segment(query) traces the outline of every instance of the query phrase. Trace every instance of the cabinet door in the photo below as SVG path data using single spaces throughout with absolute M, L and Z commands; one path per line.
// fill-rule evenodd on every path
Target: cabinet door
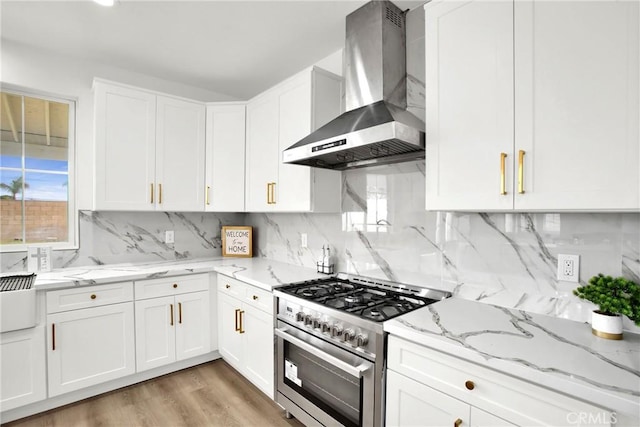
M 181 360 L 210 352 L 210 341 L 211 337 L 210 328 L 209 291 L 198 292 L 178 295 L 175 298 L 177 320 L 175 332 L 176 342 L 176 359 Z
M 46 395 L 45 328 L 41 326 L 39 327 L 4 333 L 0 335 L 0 384 L 0 408 L 5 411 L 34 402 L 45 399 Z
M 471 425 L 474 427 L 507 427 L 516 426 L 516 424 L 511 423 L 505 420 L 487 412 L 471 406 Z
M 136 363 L 138 372 L 168 364 L 176 361 L 175 340 L 176 311 L 173 296 L 136 301 L 135 305 L 136 315 L 135 325 L 136 335 Z
M 279 111 L 277 94 L 269 94 L 254 101 L 250 102 L 247 106 L 246 186 L 246 211 L 273 211 L 278 201 L 277 196 L 274 201 L 268 193 L 278 192 L 278 166 L 280 162 L 278 139 L 279 135 L 278 124 Z
M 219 311 L 218 326 L 219 330 L 218 339 L 219 352 L 226 361 L 238 369 L 242 369 L 243 358 L 242 353 L 242 336 L 239 332 L 239 315 L 242 305 L 240 301 L 221 292 L 218 292 L 218 313 Z
M 95 192 L 94 208 L 98 210 L 153 210 L 152 188 L 155 178 L 156 96 L 150 93 L 96 82 L 95 89 Z
M 305 79 L 299 79 L 289 88 L 279 95 L 279 138 L 278 161 L 279 165 L 278 182 L 276 189 L 277 211 L 308 211 L 312 210 L 311 199 L 311 179 L 312 169 L 306 166 L 283 164 L 281 152 L 311 133 L 311 116 L 312 102 L 311 81 L 310 76 L 303 76 Z
M 452 426 L 457 420 L 461 420 L 459 427 L 470 426 L 471 407 L 465 403 L 393 371 L 387 370 L 386 425 L 390 427 L 395 426 Z
M 54 396 L 132 374 L 135 370 L 134 322 L 133 302 L 111 305 L 52 314 L 47 316 L 48 340 L 48 371 L 49 397 Z
M 273 316 L 262 311 L 251 307 L 245 304 L 241 316 L 241 332 L 243 331 L 245 345 L 244 349 L 246 376 L 251 381 L 270 397 L 274 398 L 274 354 L 275 350 L 274 335 L 274 323 Z
M 225 212 L 243 212 L 245 208 L 245 199 L 244 195 L 245 187 L 245 104 L 226 104 L 222 105 L 207 105 L 206 135 L 206 180 L 205 207 L 206 211 Z
M 572 210 L 636 210 L 640 208 L 639 127 L 639 3 L 635 1 L 610 2 L 606 1 L 546 2 L 515 1 L 515 57 L 516 149 L 524 151 L 524 194 L 516 194 L 515 207 L 522 210 L 567 209 Z
M 156 173 L 157 197 L 157 209 L 165 211 L 200 211 L 204 210 L 205 191 L 204 187 L 205 143 L 205 108 L 203 104 L 158 96 L 157 101 Z
M 514 119 L 513 82 L 513 3 L 509 1 L 476 1 L 462 2 L 432 2 L 425 6 L 426 34 L 426 187 L 426 208 L 430 210 L 507 210 L 513 207 L 512 171 Z M 501 152 L 505 154 L 505 195 L 501 194 Z

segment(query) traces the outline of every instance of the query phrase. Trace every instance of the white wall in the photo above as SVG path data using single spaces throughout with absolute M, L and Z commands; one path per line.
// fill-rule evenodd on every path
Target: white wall
M 181 83 L 173 82 L 92 61 L 83 60 L 60 55 L 49 51 L 45 51 L 8 41 L 2 40 L 0 75 L 1 82 L 68 98 L 73 98 L 77 100 L 76 119 L 77 176 L 78 189 L 77 196 L 77 209 L 91 209 L 93 178 L 92 167 L 93 143 L 93 104 L 92 81 L 95 76 L 169 94 L 202 101 L 233 101 L 238 99 L 229 96 Z

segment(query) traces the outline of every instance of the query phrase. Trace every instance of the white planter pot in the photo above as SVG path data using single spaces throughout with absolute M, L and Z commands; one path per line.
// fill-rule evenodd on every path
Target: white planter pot
M 592 333 L 599 337 L 615 340 L 620 340 L 623 338 L 622 329 L 622 316 L 618 314 L 616 315 L 604 314 L 598 310 L 594 310 L 592 313 Z

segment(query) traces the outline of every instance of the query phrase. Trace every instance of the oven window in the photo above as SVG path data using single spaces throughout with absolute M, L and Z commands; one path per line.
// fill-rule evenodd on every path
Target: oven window
M 288 342 L 284 341 L 284 372 L 284 381 L 287 385 L 328 414 L 344 425 L 357 427 L 361 425 L 361 400 L 362 379 L 356 378 L 335 367 L 318 357 L 295 346 Z

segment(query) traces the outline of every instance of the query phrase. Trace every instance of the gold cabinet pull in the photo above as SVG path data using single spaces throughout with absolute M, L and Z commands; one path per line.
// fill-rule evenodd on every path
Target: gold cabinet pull
M 178 284 L 176 283 L 175 282 L 172 286 L 174 289 L 178 287 Z
M 94 294 L 91 294 L 90 298 L 93 300 L 94 300 L 98 297 Z
M 271 204 L 276 204 L 275 189 L 276 184 L 277 183 L 273 182 L 271 184 Z
M 465 383 L 465 387 L 469 390 L 473 390 L 475 387 L 475 385 L 473 381 L 467 380 Z
M 159 191 L 158 202 L 160 204 L 162 204 L 162 184 L 158 184 Z
M 170 325 L 173 326 L 174 324 L 174 313 L 173 304 L 170 304 Z
M 244 329 L 243 328 L 243 315 L 245 312 L 241 310 L 239 313 L 240 315 L 240 324 L 239 333 L 241 334 L 245 333 Z
M 505 165 L 507 154 L 503 152 L 504 153 L 500 153 L 500 195 L 507 195 L 506 186 Z
M 225 287 L 227 289 L 229 289 L 231 286 L 228 284 L 226 284 Z
M 154 202 L 154 184 L 152 183 L 151 182 L 150 187 L 151 191 L 150 192 L 151 194 L 150 199 L 150 203 L 153 204 Z
M 239 309 L 235 309 L 235 332 L 240 331 L 239 322 L 239 314 L 241 310 Z
M 56 349 L 56 342 L 55 329 L 55 325 L 56 324 L 52 323 L 52 351 L 55 351 Z
M 178 304 L 178 314 L 179 312 L 178 319 L 178 323 L 181 324 L 182 324 L 182 305 L 180 301 Z
M 205 201 L 206 205 L 210 205 L 209 192 L 210 194 L 210 186 L 207 186 L 206 188 L 205 197 Z
M 525 151 L 523 150 L 519 150 L 518 165 L 518 192 L 519 194 L 523 194 L 525 193 L 524 186 L 524 161 Z
M 271 183 L 267 183 L 267 187 L 266 194 L 267 204 L 271 204 L 270 195 L 271 194 L 270 189 Z
M 254 300 L 258 300 L 259 297 L 257 295 L 253 295 L 252 298 Z
M 454 427 L 460 427 L 463 421 L 461 420 L 463 419 L 457 418 L 454 422 Z

